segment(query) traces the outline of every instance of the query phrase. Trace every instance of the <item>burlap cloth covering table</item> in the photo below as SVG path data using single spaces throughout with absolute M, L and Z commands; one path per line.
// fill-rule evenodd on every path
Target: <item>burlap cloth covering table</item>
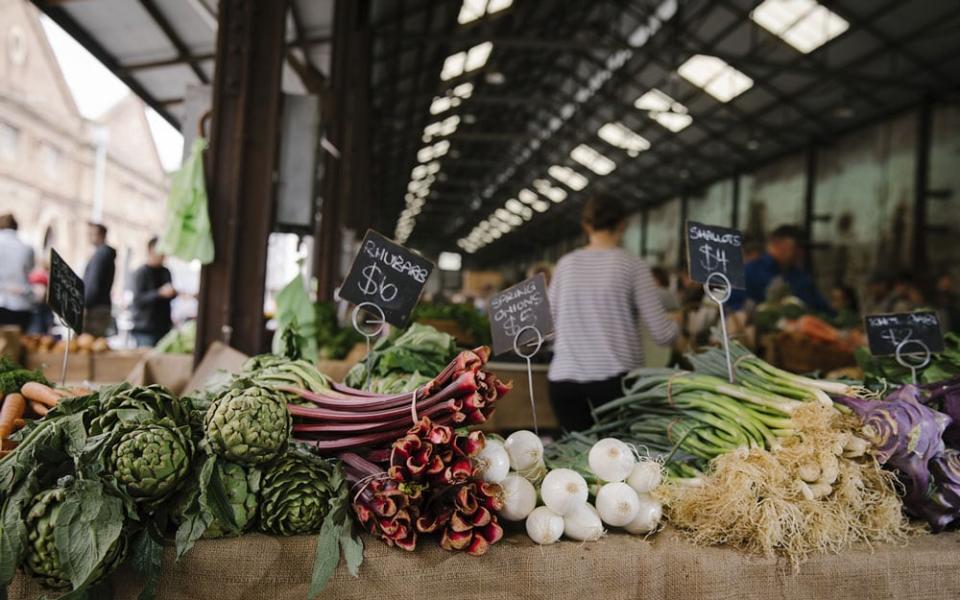
M 907 544 L 857 548 L 838 556 L 818 556 L 804 563 L 796 575 L 781 561 L 750 556 L 729 549 L 696 547 L 670 529 L 649 540 L 620 534 L 608 535 L 602 542 L 585 544 L 565 542 L 539 548 L 520 533 L 511 534 L 481 559 L 446 552 L 429 542 L 413 554 L 390 548 L 370 538 L 366 539 L 366 557 L 358 579 L 350 577 L 341 566 L 321 597 L 332 599 L 453 599 L 457 598 L 617 600 L 636 599 L 680 600 L 693 599 L 844 599 L 871 600 L 960 599 L 960 533 L 915 537 Z M 172 564 L 172 550 L 167 552 L 158 600 L 305 600 L 314 553 L 315 537 L 276 538 L 253 534 L 237 539 L 200 542 L 179 564 Z M 33 600 L 41 594 L 41 589 L 18 575 L 11 589 L 11 600 Z M 116 584 L 114 597 L 119 600 L 136 599 L 137 581 L 125 577 Z

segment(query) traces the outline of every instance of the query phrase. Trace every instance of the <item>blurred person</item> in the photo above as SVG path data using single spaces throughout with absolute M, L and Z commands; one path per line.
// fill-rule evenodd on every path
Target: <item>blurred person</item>
M 893 278 L 886 273 L 882 272 L 876 272 L 871 275 L 867 282 L 863 300 L 863 308 L 864 314 L 880 314 L 893 312 L 893 305 L 896 299 L 893 289 Z
M 833 287 L 830 291 L 830 303 L 836 315 L 835 319 L 835 323 L 842 328 L 855 327 L 860 321 L 860 317 L 859 304 L 857 300 L 856 294 L 852 288 L 844 285 L 838 284 Z
M 622 395 L 621 378 L 630 371 L 645 364 L 638 324 L 643 321 L 657 345 L 670 345 L 676 338 L 680 329 L 663 308 L 651 270 L 644 261 L 621 248 L 627 214 L 619 200 L 607 195 L 596 195 L 586 202 L 582 215 L 582 226 L 588 237 L 588 245 L 562 257 L 555 268 L 549 292 L 555 323 L 555 353 L 548 372 L 550 401 L 561 427 L 569 432 L 592 426 L 591 406 L 597 407 Z
M 29 275 L 28 280 L 31 287 L 33 298 L 33 305 L 30 323 L 27 329 L 27 333 L 38 334 L 48 334 L 54 326 L 54 315 L 46 300 L 49 283 L 49 272 L 42 266 L 38 266 Z
M 765 252 L 745 265 L 746 290 L 734 290 L 728 303 L 730 308 L 735 311 L 745 308 L 749 300 L 755 306 L 764 302 L 770 289 L 788 289 L 790 294 L 796 297 L 812 310 L 833 316 L 833 309 L 817 288 L 811 275 L 802 268 L 803 251 L 805 244 L 805 235 L 802 229 L 793 225 L 781 225 L 771 232 L 766 243 Z
M 15 325 L 25 332 L 30 323 L 33 306 L 32 292 L 29 282 L 29 275 L 34 266 L 34 252 L 31 247 L 19 239 L 17 235 L 18 223 L 12 214 L 0 215 L 0 325 Z
M 923 292 L 922 292 L 916 279 L 912 273 L 907 271 L 900 271 L 894 279 L 892 288 L 890 312 L 900 313 L 913 311 L 923 307 L 926 303 Z
M 86 315 L 84 321 L 85 331 L 98 337 L 106 337 L 112 328 L 111 304 L 111 292 L 115 275 L 116 251 L 106 243 L 107 229 L 102 223 L 89 223 L 88 232 L 89 240 L 94 247 L 94 251 L 85 268 L 83 278 L 85 290 L 85 301 Z
M 156 246 L 159 238 L 153 236 L 147 243 L 147 262 L 133 273 L 133 324 L 132 333 L 138 347 L 153 347 L 172 327 L 171 301 L 178 295 L 173 285 L 171 272 L 164 265 L 165 256 L 157 251 Z

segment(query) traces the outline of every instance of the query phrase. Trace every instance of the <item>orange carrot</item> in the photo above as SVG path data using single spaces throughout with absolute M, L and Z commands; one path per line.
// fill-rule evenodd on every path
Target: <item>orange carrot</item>
M 40 417 L 45 417 L 51 408 L 41 403 L 35 401 L 31 401 L 30 404 L 31 411 L 35 414 Z
M 13 393 L 7 395 L 0 410 L 0 438 L 5 438 L 13 432 L 15 427 L 15 420 L 22 418 L 26 408 L 26 403 L 24 397 L 20 394 Z
M 26 426 L 26 420 L 22 418 L 18 419 L 14 419 L 14 430 L 18 430 L 21 429 Z
M 22 385 L 21 392 L 26 399 L 30 401 L 42 404 L 50 408 L 56 407 L 59 402 L 60 397 L 54 390 L 47 386 L 37 382 L 29 382 Z

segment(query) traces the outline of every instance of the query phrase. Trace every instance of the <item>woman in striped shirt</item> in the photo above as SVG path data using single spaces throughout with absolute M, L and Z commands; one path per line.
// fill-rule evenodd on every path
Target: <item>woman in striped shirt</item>
M 619 201 L 607 195 L 596 195 L 585 204 L 581 222 L 589 240 L 586 246 L 561 258 L 554 272 L 549 291 L 551 305 L 554 312 L 556 334 L 554 356 L 549 370 L 550 400 L 562 428 L 568 431 L 584 429 L 593 424 L 590 409 L 622 396 L 621 379 L 629 371 L 643 365 L 642 343 L 638 326 L 642 318 L 658 345 L 668 345 L 677 337 L 679 328 L 668 316 L 660 300 L 650 269 L 645 262 L 620 247 L 626 224 L 626 213 Z

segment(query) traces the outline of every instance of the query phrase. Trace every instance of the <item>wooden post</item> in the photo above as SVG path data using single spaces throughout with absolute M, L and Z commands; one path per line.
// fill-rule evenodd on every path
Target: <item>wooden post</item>
M 199 360 L 211 342 L 221 340 L 248 354 L 256 354 L 265 350 L 263 307 L 268 238 L 274 222 L 274 180 L 277 155 L 287 0 L 220 0 L 219 17 L 208 163 L 209 201 L 216 256 L 214 262 L 202 269 L 195 360 Z

